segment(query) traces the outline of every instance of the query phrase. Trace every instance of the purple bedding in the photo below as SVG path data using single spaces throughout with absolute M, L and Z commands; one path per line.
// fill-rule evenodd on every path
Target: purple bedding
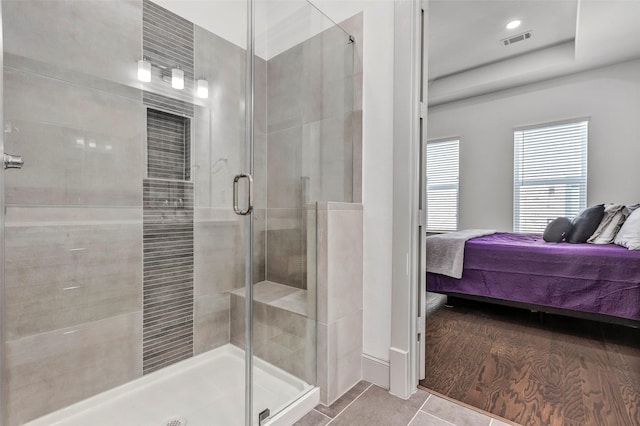
M 429 291 L 466 294 L 585 312 L 597 313 L 640 321 L 640 251 L 633 251 L 613 244 L 605 245 L 558 243 L 547 243 L 543 241 L 541 235 L 498 233 L 468 240 L 465 245 L 463 274 L 461 279 L 427 272 L 427 286 Z

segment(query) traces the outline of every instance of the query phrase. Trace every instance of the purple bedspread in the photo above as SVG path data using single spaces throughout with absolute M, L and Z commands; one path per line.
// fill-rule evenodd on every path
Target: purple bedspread
M 613 244 L 607 245 L 556 243 L 543 242 L 541 235 L 499 233 L 467 240 L 465 247 L 463 275 L 461 279 L 430 273 L 426 274 L 428 291 L 460 293 L 572 310 L 610 315 L 629 319 L 640 320 L 640 251 L 633 251 Z

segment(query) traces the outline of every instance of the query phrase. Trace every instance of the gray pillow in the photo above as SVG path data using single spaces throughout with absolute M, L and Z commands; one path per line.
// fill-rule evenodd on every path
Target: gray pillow
M 567 235 L 571 231 L 572 227 L 572 221 L 565 217 L 559 217 L 548 224 L 543 234 L 543 240 L 546 242 L 561 242 Z
M 566 241 L 572 243 L 585 243 L 597 229 L 604 215 L 604 205 L 600 204 L 582 210 L 572 221 L 572 228 L 567 237 L 566 236 Z

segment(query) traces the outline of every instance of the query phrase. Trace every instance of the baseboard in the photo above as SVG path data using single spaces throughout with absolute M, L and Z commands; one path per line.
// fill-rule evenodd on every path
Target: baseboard
M 389 362 L 364 354 L 362 356 L 362 371 L 363 379 L 380 387 L 385 389 L 389 389 L 390 381 L 389 383 L 390 375 L 390 366 Z
M 405 399 L 409 398 L 416 391 L 417 385 L 415 382 L 416 378 L 410 377 L 411 373 L 410 364 L 410 355 L 408 351 L 391 347 L 389 352 L 390 356 L 390 385 L 389 390 L 391 394 L 400 398 Z

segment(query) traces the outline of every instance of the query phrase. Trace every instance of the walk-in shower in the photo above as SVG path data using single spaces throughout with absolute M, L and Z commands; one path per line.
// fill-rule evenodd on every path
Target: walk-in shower
M 1 425 L 245 425 L 289 420 L 317 402 L 315 212 L 318 201 L 353 201 L 354 38 L 306 1 L 132 0 L 2 0 L 4 149 L 15 156 L 5 158 L 7 169 L 2 172 L 3 248 Z

